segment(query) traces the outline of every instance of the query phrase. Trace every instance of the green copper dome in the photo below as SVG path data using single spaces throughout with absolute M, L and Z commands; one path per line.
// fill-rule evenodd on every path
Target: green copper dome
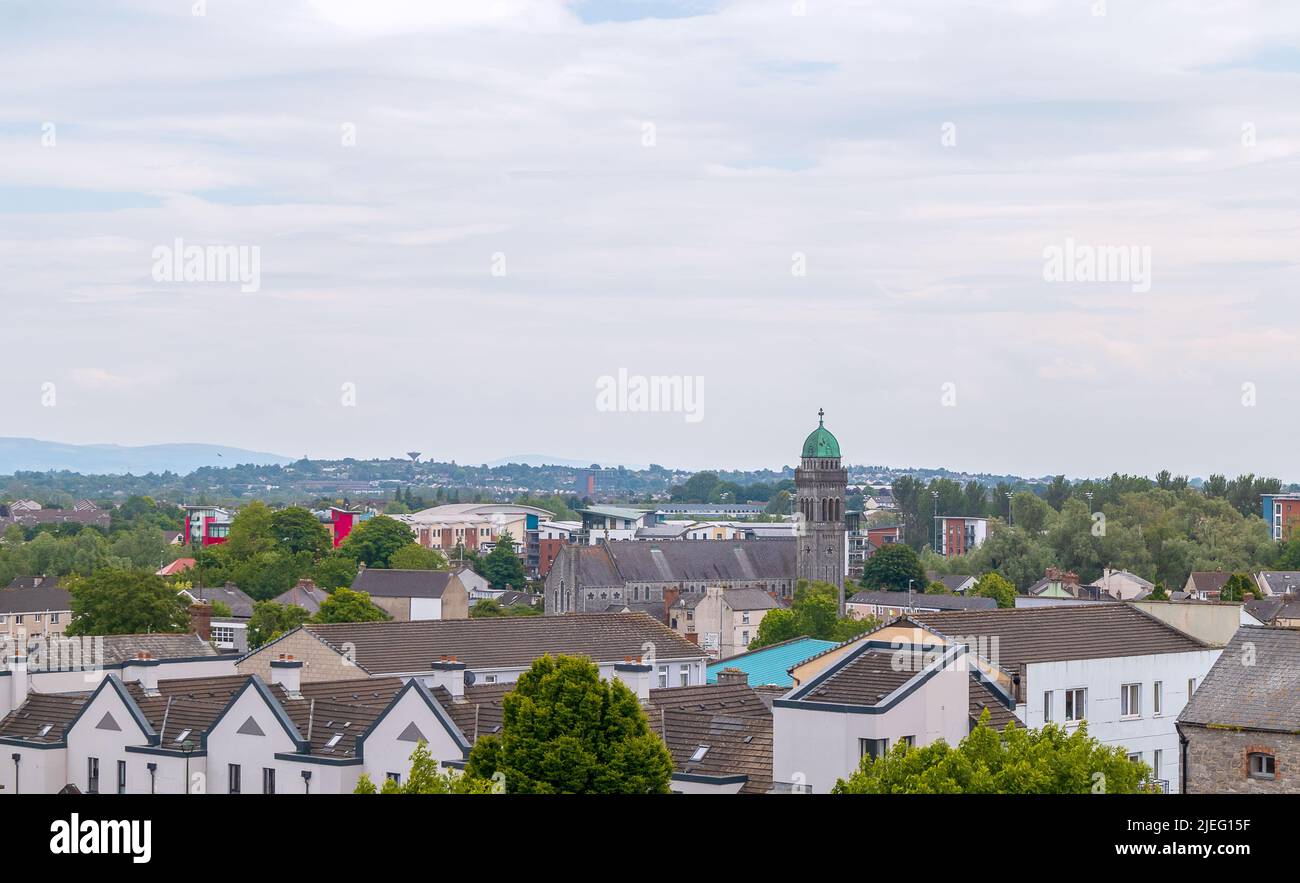
M 801 456 L 805 458 L 841 458 L 839 443 L 834 435 L 824 428 L 824 410 L 819 410 L 819 426 L 807 438 L 804 443 Z

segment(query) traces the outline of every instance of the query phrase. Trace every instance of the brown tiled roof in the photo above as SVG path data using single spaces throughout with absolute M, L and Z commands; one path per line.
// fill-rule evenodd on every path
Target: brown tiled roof
M 502 697 L 516 687 L 515 682 L 506 683 L 474 685 L 465 688 L 463 700 L 455 701 L 445 687 L 437 687 L 431 691 L 447 711 L 466 738 L 473 744 L 481 735 L 490 735 L 499 732 L 503 721 Z
M 369 673 L 424 672 L 443 656 L 453 656 L 471 668 L 506 668 L 527 666 L 542 656 L 563 654 L 585 656 L 602 663 L 645 655 L 650 644 L 656 657 L 665 659 L 700 658 L 704 652 L 658 621 L 642 613 L 590 613 L 549 616 L 331 624 L 308 624 L 303 627 L 340 652 L 345 644 L 355 649 L 352 658 Z
M 979 720 L 983 711 L 987 709 L 990 714 L 988 726 L 1001 732 L 1009 723 L 1019 727 L 1024 727 L 1012 710 L 1005 705 L 991 687 L 972 673 L 968 690 L 970 719 L 973 727 Z
M 367 680 L 355 679 L 345 681 L 304 683 L 301 687 L 300 698 L 290 699 L 284 696 L 282 688 L 274 687 L 279 693 L 277 697 L 303 737 L 309 739 L 311 755 L 327 757 L 346 758 L 356 757 L 356 738 L 365 732 L 387 707 L 404 685 L 400 678 L 376 678 Z M 340 738 L 332 747 L 328 744 L 337 734 Z
M 1178 717 L 1179 722 L 1197 725 L 1287 733 L 1293 735 L 1300 733 L 1300 629 L 1260 626 L 1241 626 Z
M 364 568 L 359 571 L 351 586 L 352 590 L 368 592 L 371 596 L 413 598 L 441 598 L 453 575 L 445 571 Z
M 30 693 L 22 704 L 0 721 L 0 737 L 21 739 L 39 743 L 56 743 L 64 740 L 66 728 L 77 715 L 89 697 L 90 692 L 51 694 Z M 48 730 L 41 735 L 48 725 Z
M 1189 579 L 1195 591 L 1213 593 L 1219 592 L 1231 577 L 1232 573 L 1218 571 L 1210 572 L 1193 572 L 1189 574 Z
M 800 701 L 863 705 L 875 705 L 916 676 L 917 672 L 913 671 L 908 667 L 898 670 L 894 663 L 895 654 L 889 650 L 872 648 L 864 650 L 841 667 L 818 682 L 812 690 L 801 694 Z
M 757 692 L 743 684 L 715 684 L 651 690 L 647 713 L 651 728 L 664 739 L 673 757 L 676 772 L 712 776 L 748 776 L 740 793 L 767 793 L 772 787 L 773 729 L 771 707 Z M 702 759 L 693 762 L 691 758 L 701 746 L 709 746 Z
M 950 637 L 997 639 L 997 660 L 990 660 L 1007 670 L 1027 663 L 1185 652 L 1207 649 L 1208 645 L 1127 604 L 1116 602 L 1078 605 L 912 614 L 910 618 Z

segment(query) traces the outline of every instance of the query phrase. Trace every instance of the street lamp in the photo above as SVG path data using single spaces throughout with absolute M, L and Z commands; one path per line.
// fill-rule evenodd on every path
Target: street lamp
M 934 547 L 935 551 L 939 551 L 939 525 L 937 519 L 937 510 L 939 495 L 939 491 L 935 490 L 931 492 L 934 503 L 934 522 L 935 526 L 934 531 Z

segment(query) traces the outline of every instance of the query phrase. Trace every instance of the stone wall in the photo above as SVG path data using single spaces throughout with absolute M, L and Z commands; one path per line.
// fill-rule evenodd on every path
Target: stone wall
M 1296 735 L 1208 728 L 1183 724 L 1183 730 L 1189 741 L 1187 748 L 1187 793 L 1195 794 L 1214 793 L 1300 793 L 1300 735 Z M 1249 776 L 1247 755 L 1256 751 L 1272 754 L 1275 760 L 1276 778 L 1272 780 L 1256 779 Z

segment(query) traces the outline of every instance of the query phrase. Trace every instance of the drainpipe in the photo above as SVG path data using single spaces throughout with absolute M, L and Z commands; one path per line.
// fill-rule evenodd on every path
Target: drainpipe
M 1175 720 L 1175 728 L 1179 735 L 1180 767 L 1180 794 L 1188 794 L 1188 747 L 1190 742 L 1183 730 L 1182 725 Z
M 19 774 L 21 754 L 16 752 L 11 755 L 14 764 L 15 772 L 15 788 L 14 793 L 16 794 L 20 793 L 19 786 Z

